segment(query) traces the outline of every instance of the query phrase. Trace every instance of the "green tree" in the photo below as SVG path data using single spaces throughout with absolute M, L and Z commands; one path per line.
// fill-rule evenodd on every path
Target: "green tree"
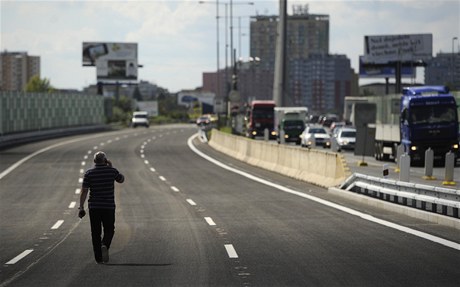
M 42 80 L 38 75 L 34 75 L 29 81 L 26 86 L 26 92 L 27 92 L 48 93 L 53 91 L 54 89 L 51 85 L 49 79 L 43 78 Z

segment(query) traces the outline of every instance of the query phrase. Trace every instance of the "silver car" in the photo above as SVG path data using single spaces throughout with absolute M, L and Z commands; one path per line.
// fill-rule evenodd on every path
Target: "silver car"
M 324 148 L 330 148 L 331 144 L 331 140 L 329 135 L 324 127 L 318 126 L 307 126 L 300 136 L 301 138 L 301 146 L 304 147 L 312 147 L 312 145 L 318 146 L 322 146 Z M 313 140 L 314 138 L 314 142 L 313 144 Z
M 346 149 L 350 150 L 354 150 L 355 146 L 356 138 L 356 129 L 352 127 L 342 127 L 337 133 L 336 138 L 339 150 Z

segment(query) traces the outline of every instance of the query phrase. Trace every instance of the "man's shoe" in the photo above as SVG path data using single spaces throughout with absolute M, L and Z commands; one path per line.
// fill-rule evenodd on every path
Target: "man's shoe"
M 102 262 L 104 263 L 108 263 L 109 261 L 109 254 L 107 246 L 103 245 L 101 246 L 102 258 Z

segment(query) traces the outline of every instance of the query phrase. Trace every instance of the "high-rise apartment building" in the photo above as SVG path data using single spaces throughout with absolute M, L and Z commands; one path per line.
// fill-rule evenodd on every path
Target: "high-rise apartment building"
M 324 55 L 329 53 L 329 16 L 325 15 L 309 14 L 307 9 L 294 9 L 294 15 L 289 15 L 287 19 L 286 55 L 288 61 L 296 59 L 304 59 L 313 54 L 319 54 Z M 268 68 L 273 69 L 275 61 L 276 40 L 278 20 L 279 16 L 252 16 L 250 26 L 250 55 L 261 59 L 261 66 Z
M 30 56 L 25 52 L 9 52 L 5 51 L 0 53 L 0 91 L 24 91 L 28 82 L 33 76 L 37 75 L 40 77 L 40 56 Z
M 455 53 L 439 53 L 434 57 L 430 60 L 429 60 L 425 69 L 425 84 L 430 85 L 444 85 L 448 86 L 453 90 L 460 90 L 460 52 Z
M 329 55 L 329 16 L 320 14 L 309 14 L 307 6 L 294 6 L 293 13 L 287 17 L 286 38 L 286 90 L 283 94 L 285 105 L 294 106 L 308 106 L 312 112 L 322 113 L 331 112 L 341 113 L 345 97 L 353 95 L 353 91 L 357 91 L 357 79 L 354 75 L 350 61 L 345 55 Z M 265 100 L 273 98 L 273 89 L 278 20 L 279 16 L 258 16 L 251 17 L 250 24 L 250 58 L 260 60 L 237 63 L 238 77 L 238 89 L 240 93 L 242 105 L 252 100 Z M 228 86 L 224 82 L 230 83 L 233 71 L 229 66 L 228 70 L 219 70 L 217 78 L 215 73 L 206 75 L 206 81 L 203 88 L 216 89 L 210 82 L 220 77 L 221 81 L 219 95 L 228 95 Z

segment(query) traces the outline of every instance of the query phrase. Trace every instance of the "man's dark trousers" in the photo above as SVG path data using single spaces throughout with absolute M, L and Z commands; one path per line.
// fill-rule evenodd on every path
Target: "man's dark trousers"
M 115 213 L 115 209 L 89 209 L 90 220 L 92 241 L 94 254 L 96 261 L 100 262 L 102 259 L 101 244 L 105 245 L 109 249 L 114 235 Z M 102 227 L 104 232 L 103 238 L 101 242 L 102 231 Z

